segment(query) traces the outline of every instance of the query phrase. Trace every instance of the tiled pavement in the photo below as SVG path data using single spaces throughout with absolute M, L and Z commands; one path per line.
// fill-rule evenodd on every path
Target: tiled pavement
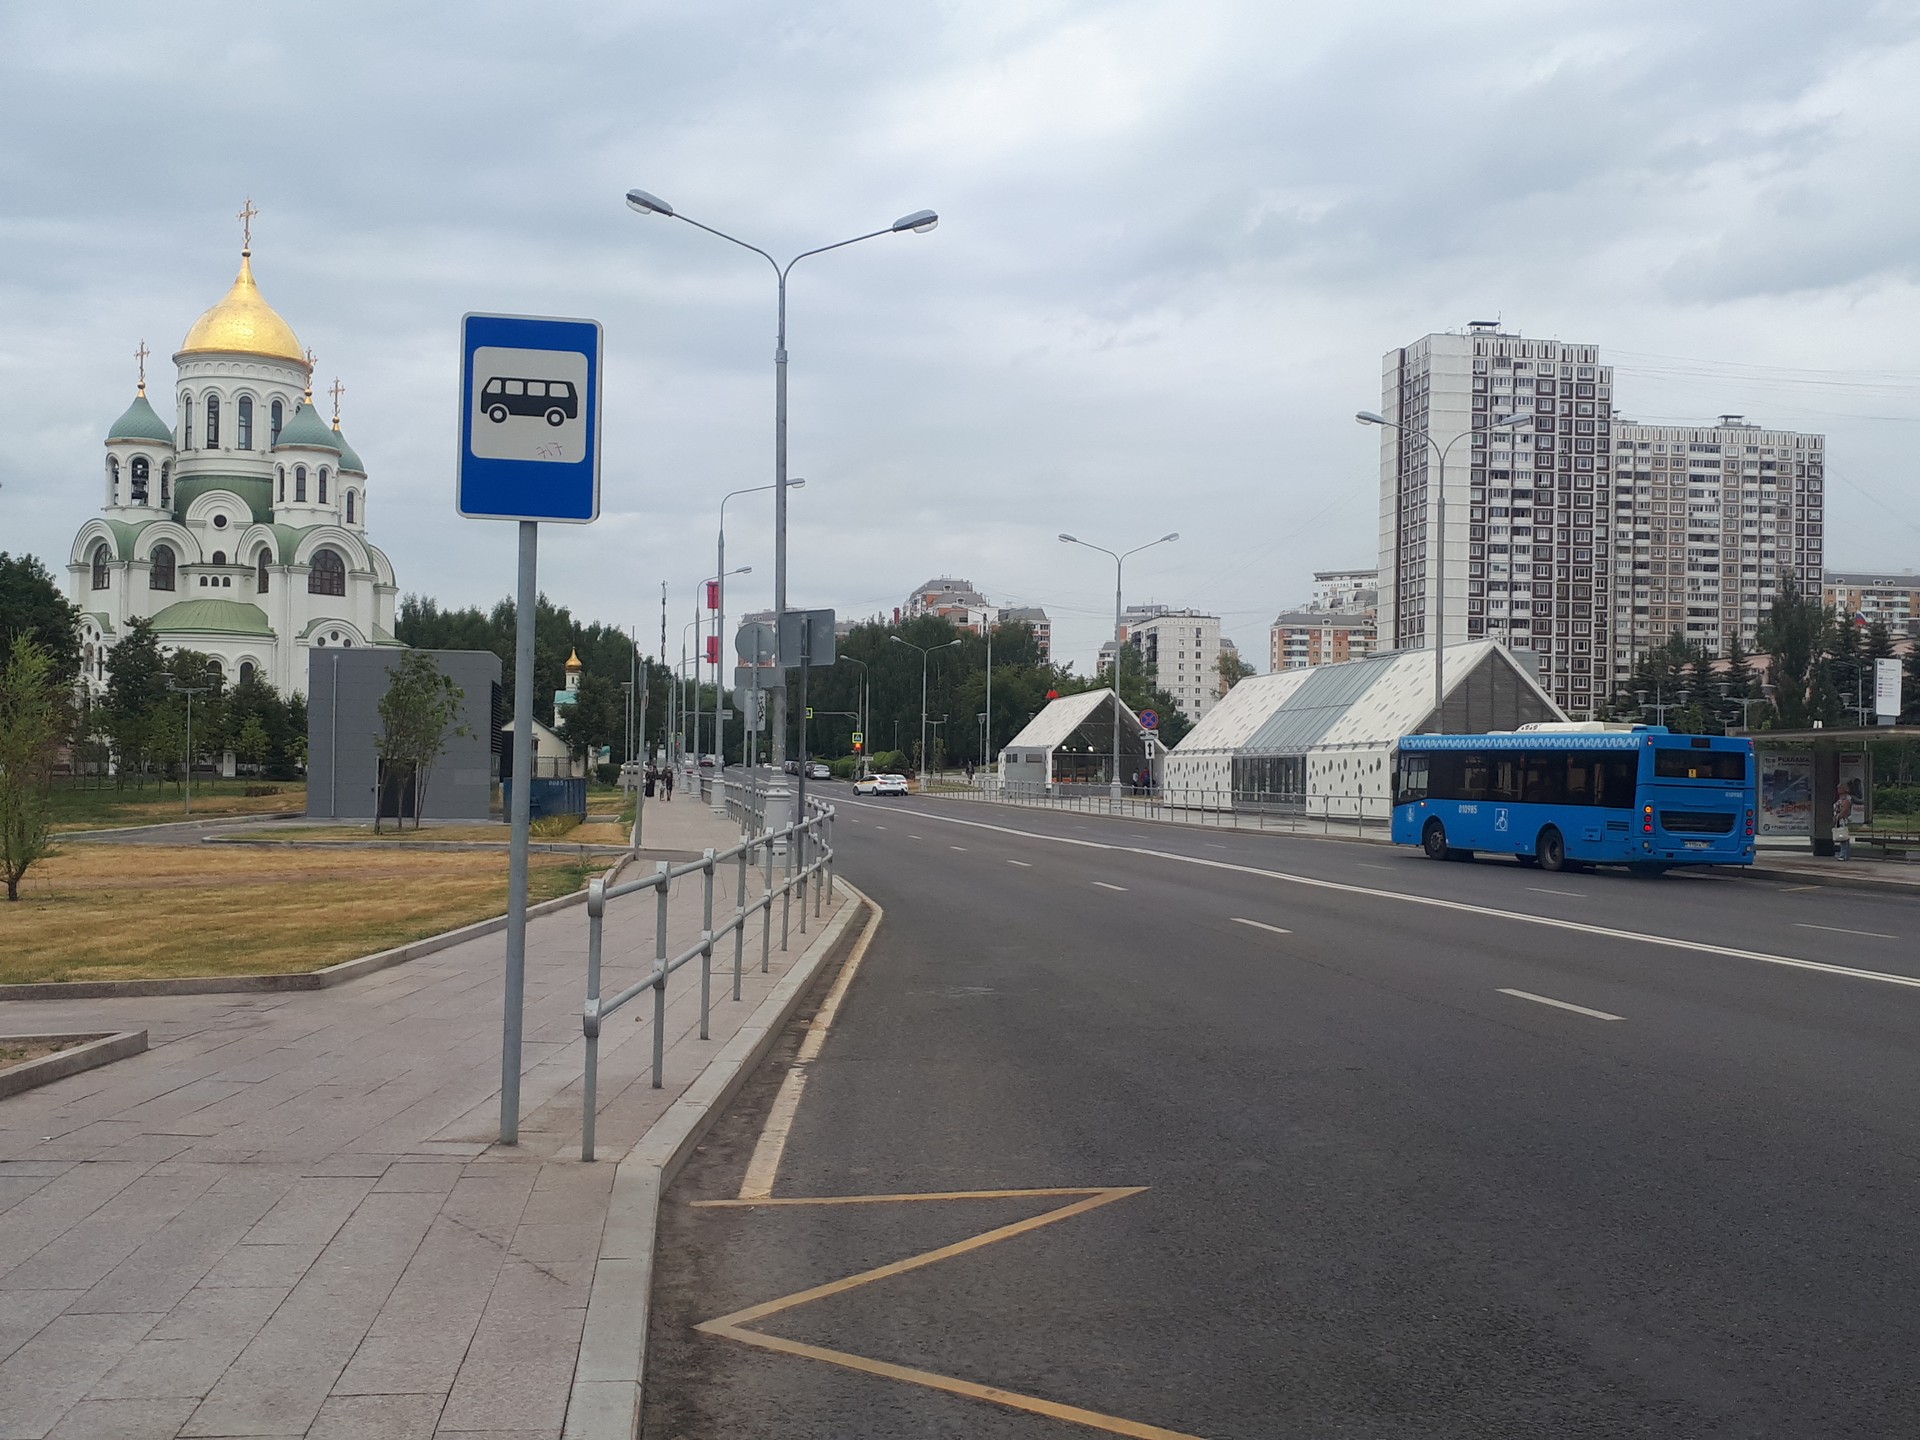
M 536 919 L 529 927 L 521 1145 L 496 1146 L 503 936 L 484 937 L 330 991 L 284 995 L 133 998 L 82 1002 L 0 1002 L 0 1032 L 147 1028 L 149 1052 L 0 1102 L 0 1439 L 129 1440 L 174 1436 L 461 1437 L 478 1440 L 560 1436 L 615 1164 L 730 1037 L 809 940 L 797 932 L 783 956 L 775 904 L 771 975 L 761 976 L 753 928 L 742 1001 L 731 1001 L 731 950 L 715 956 L 713 1039 L 698 1040 L 698 962 L 670 983 L 665 1089 L 649 1088 L 651 1004 L 643 999 L 608 1021 L 601 1047 L 600 1163 L 578 1162 L 585 907 Z M 605 952 L 606 993 L 641 976 L 652 962 L 654 903 L 643 896 L 609 908 Z M 674 950 L 698 938 L 701 902 L 698 876 L 676 882 L 669 915 Z

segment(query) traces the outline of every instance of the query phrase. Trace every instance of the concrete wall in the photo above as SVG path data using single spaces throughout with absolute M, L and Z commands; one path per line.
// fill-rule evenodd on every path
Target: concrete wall
M 309 710 L 308 817 L 369 820 L 373 817 L 378 766 L 379 704 L 390 684 L 390 673 L 405 652 L 397 647 L 363 648 L 315 651 L 310 655 L 307 691 Z M 423 818 L 485 820 L 489 815 L 491 780 L 491 692 L 502 676 L 499 657 L 486 651 L 432 651 L 435 662 L 465 693 L 458 722 L 469 734 L 448 736 L 446 749 L 432 772 Z

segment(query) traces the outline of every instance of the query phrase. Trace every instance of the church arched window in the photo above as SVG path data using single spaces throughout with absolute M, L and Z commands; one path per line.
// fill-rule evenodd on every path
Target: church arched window
M 211 563 L 217 566 L 226 565 L 226 553 L 222 550 L 215 550 L 212 554 Z
M 219 433 L 220 419 L 220 401 L 218 395 L 210 394 L 206 398 L 206 445 L 208 449 L 218 448 L 220 441 Z
M 328 548 L 321 548 L 315 552 L 310 563 L 309 580 L 309 594 L 345 596 L 345 564 L 337 552 Z
M 279 399 L 274 399 L 270 407 L 270 445 L 278 445 L 284 417 L 283 404 Z
M 182 394 L 182 449 L 189 450 L 195 449 L 194 434 L 194 408 L 191 394 Z
M 307 471 L 305 465 L 297 465 L 294 472 L 295 480 L 295 503 L 305 503 L 307 496 Z
M 162 461 L 160 472 L 160 497 L 159 501 L 161 508 L 170 508 L 170 461 Z
M 259 550 L 256 559 L 255 572 L 256 594 L 266 594 L 269 590 L 269 564 L 270 550 L 264 546 Z
M 237 435 L 238 447 L 243 450 L 251 450 L 254 412 L 254 402 L 250 396 L 242 396 L 237 403 Z
M 153 591 L 173 591 L 176 587 L 176 565 L 174 551 L 166 544 L 155 545 L 151 553 L 149 587 Z
M 241 661 L 239 668 L 239 684 L 244 685 L 252 684 L 256 676 L 256 668 L 252 661 Z
M 146 456 L 135 456 L 130 463 L 130 483 L 132 503 L 143 505 L 148 504 L 149 494 L 150 463 Z
M 109 484 L 109 503 L 116 506 L 120 503 L 119 493 L 120 471 L 120 465 L 117 457 L 109 455 L 106 460 L 106 471 Z
M 108 546 L 103 542 L 96 545 L 91 555 L 91 588 L 96 591 L 104 591 L 110 589 L 110 573 L 109 566 L 110 554 Z
M 276 466 L 276 472 L 278 487 L 278 503 L 286 503 L 286 470 L 284 465 Z
M 317 502 L 323 505 L 328 502 L 328 486 L 329 472 L 326 466 L 320 466 L 317 472 Z
M 356 505 L 356 492 L 349 488 L 345 495 L 345 522 L 350 525 L 355 523 Z

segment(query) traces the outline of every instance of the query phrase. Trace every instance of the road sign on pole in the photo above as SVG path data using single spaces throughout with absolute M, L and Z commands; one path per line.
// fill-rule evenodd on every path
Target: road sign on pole
M 461 401 L 456 509 L 464 517 L 578 523 L 595 521 L 599 512 L 601 326 L 592 321 L 469 313 L 463 318 Z
M 780 618 L 779 657 L 782 666 L 788 668 L 832 666 L 836 660 L 835 613 L 832 609 L 799 610 L 786 611 Z
M 499 1139 L 502 1144 L 517 1145 L 521 1079 L 533 727 L 534 622 L 536 605 L 538 522 L 589 523 L 599 515 L 601 329 L 597 322 L 469 313 L 463 320 L 456 510 L 461 516 L 519 521 L 509 887 L 504 981 Z
M 1153 709 L 1142 709 L 1138 714 L 1139 721 L 1143 729 L 1150 730 L 1158 729 L 1159 724 L 1159 717 Z

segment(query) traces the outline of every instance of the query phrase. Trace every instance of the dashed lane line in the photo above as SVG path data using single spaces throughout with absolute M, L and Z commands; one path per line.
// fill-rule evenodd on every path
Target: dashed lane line
M 1122 892 L 1126 891 L 1128 887 L 1107 883 L 1109 882 L 1093 881 L 1092 884 L 1100 888 L 1104 888 L 1113 891 L 1118 891 Z
M 1289 935 L 1293 933 L 1291 930 L 1260 921 L 1242 917 L 1229 917 L 1236 923 L 1282 935 Z
M 1800 922 L 1796 922 L 1796 928 L 1800 928 L 1872 938 L 1894 940 L 1901 937 L 1891 934 Z
M 1585 898 L 1584 892 L 1572 892 L 1544 887 L 1530 886 L 1526 888 L 1533 892 L 1575 898 Z
M 1498 988 L 1497 993 L 1579 1014 L 1604 1021 L 1621 1021 L 1625 1017 L 1516 989 Z
M 1006 863 L 1023 868 L 1034 868 L 1032 863 L 1009 859 Z

